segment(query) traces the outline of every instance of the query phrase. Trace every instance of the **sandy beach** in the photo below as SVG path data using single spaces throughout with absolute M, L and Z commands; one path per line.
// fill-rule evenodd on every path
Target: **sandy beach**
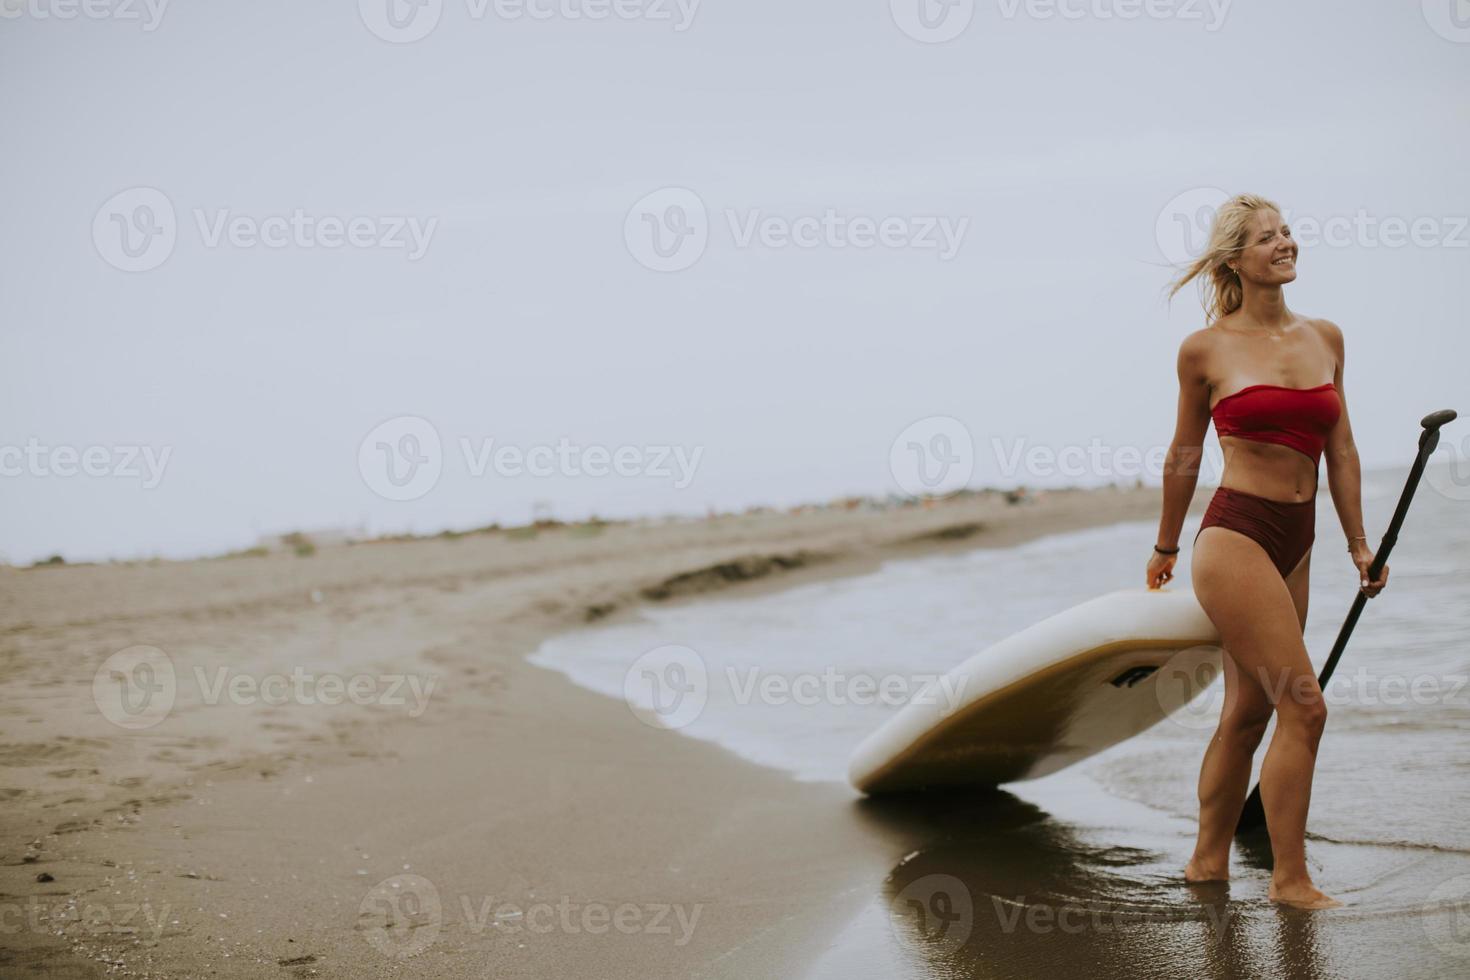
M 409 976 L 797 976 L 865 902 L 899 842 L 893 829 L 856 813 L 846 789 L 794 781 L 711 746 L 642 725 L 623 703 L 584 691 L 523 659 L 547 635 L 716 591 L 735 595 L 868 571 L 887 558 L 1013 544 L 1038 535 L 1153 516 L 1157 490 L 1047 491 L 1017 505 L 987 493 L 904 510 L 825 510 L 593 528 L 566 527 L 323 548 L 314 554 L 0 571 L 0 631 L 5 638 L 3 852 L 7 971 L 32 977 Z M 169 711 L 147 728 L 94 691 L 94 677 L 109 656 L 140 647 L 162 651 L 177 680 Z

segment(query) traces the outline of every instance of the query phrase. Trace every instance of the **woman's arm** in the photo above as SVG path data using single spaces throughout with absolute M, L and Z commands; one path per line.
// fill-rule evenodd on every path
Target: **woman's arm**
M 1203 331 L 1196 331 L 1181 343 L 1178 358 L 1179 393 L 1175 433 L 1164 459 L 1162 476 L 1163 496 L 1159 529 L 1156 543 L 1159 548 L 1176 549 L 1183 523 L 1197 484 L 1203 452 L 1203 440 L 1209 424 L 1209 382 L 1206 374 L 1207 338 Z M 1172 577 L 1173 556 L 1163 556 L 1155 552 L 1149 563 L 1146 578 L 1150 588 L 1156 588 Z
M 1341 330 L 1331 321 L 1317 320 L 1317 324 L 1336 359 L 1334 382 L 1342 407 L 1340 418 L 1328 436 L 1324 451 L 1329 487 L 1352 560 L 1360 571 L 1360 587 L 1371 597 L 1381 590 L 1387 579 L 1386 566 L 1377 581 L 1369 583 L 1366 574 L 1375 552 L 1367 543 L 1361 508 L 1361 465 L 1352 432 L 1343 380 L 1345 346 Z

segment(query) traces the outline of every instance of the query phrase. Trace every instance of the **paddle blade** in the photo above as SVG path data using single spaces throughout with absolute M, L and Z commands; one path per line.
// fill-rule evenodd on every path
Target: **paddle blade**
M 1235 832 L 1237 836 L 1255 831 L 1265 826 L 1265 816 L 1258 785 L 1249 796 L 1244 806 Z

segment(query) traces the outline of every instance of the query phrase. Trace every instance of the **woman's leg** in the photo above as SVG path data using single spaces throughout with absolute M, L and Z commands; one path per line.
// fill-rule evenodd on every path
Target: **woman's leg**
M 1245 535 L 1225 527 L 1207 527 L 1199 534 L 1190 566 L 1195 595 L 1221 635 L 1222 644 L 1238 671 L 1237 680 L 1251 680 L 1276 711 L 1277 727 L 1261 769 L 1262 797 L 1275 860 L 1271 898 L 1304 907 L 1328 907 L 1337 904 L 1314 887 L 1306 868 L 1304 834 L 1317 747 L 1326 717 L 1326 707 L 1302 638 L 1302 622 L 1292 592 L 1260 545 Z M 1209 860 L 1218 859 L 1223 810 L 1232 805 L 1231 832 L 1239 811 L 1235 788 L 1249 781 L 1239 777 L 1238 746 L 1248 743 L 1259 705 L 1248 697 L 1249 685 L 1238 683 L 1235 712 L 1231 710 L 1229 693 L 1222 720 L 1238 740 L 1215 754 L 1226 759 L 1212 783 L 1208 834 L 1202 818 L 1201 836 Z
M 1309 548 L 1292 571 L 1287 576 L 1285 580 L 1296 610 L 1301 630 L 1305 631 L 1308 612 L 1311 549 Z
M 1194 853 L 1185 870 L 1186 881 L 1228 880 L 1230 848 L 1248 790 L 1254 753 L 1259 745 L 1271 716 L 1272 706 L 1260 684 L 1239 668 L 1228 652 L 1222 659 L 1225 678 L 1225 699 L 1218 727 L 1205 753 L 1201 768 L 1198 791 L 1200 807 L 1199 834 Z
M 1185 870 L 1186 881 L 1228 880 L 1230 848 L 1248 790 L 1253 758 L 1274 710 L 1264 688 L 1251 675 L 1242 672 L 1228 652 L 1223 658 L 1225 697 L 1218 727 L 1205 753 L 1201 767 L 1198 791 L 1200 806 L 1199 835 L 1194 853 Z M 1299 623 L 1304 631 L 1307 616 L 1310 551 L 1285 579 Z

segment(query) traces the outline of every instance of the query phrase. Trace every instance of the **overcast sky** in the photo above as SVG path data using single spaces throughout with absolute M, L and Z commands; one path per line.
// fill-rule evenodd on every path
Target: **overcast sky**
M 1469 410 L 1470 7 L 1463 2 L 1104 0 L 954 2 L 907 0 L 499 0 L 257 2 L 0 0 L 0 78 L 5 86 L 0 242 L 0 557 L 10 561 L 201 554 L 252 544 L 263 532 L 362 524 L 375 531 L 525 522 L 539 511 L 567 518 L 733 508 L 911 489 L 915 479 L 1002 485 L 1106 482 L 1134 475 L 1173 435 L 1178 340 L 1204 322 L 1192 292 L 1165 306 L 1162 289 L 1220 192 L 1257 191 L 1282 203 L 1305 245 L 1291 308 L 1337 321 L 1347 337 L 1346 393 L 1364 466 L 1402 465 L 1412 456 L 1419 417 L 1442 406 Z M 1092 448 L 1080 476 L 1046 454 Z M 938 454 L 920 474 L 910 443 Z

